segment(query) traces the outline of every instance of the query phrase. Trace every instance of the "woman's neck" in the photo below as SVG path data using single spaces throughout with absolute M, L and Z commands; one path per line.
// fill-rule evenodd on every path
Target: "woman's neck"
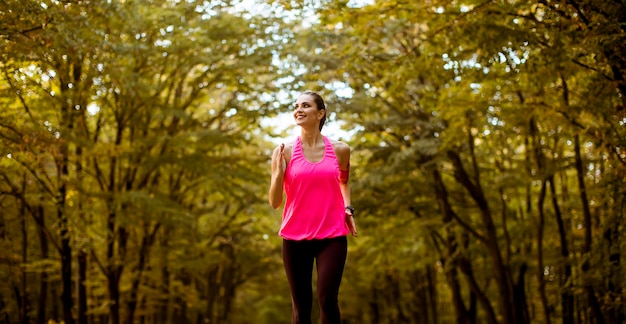
M 319 130 L 320 129 L 308 129 L 302 128 L 301 131 L 301 143 L 307 147 L 317 147 L 317 144 L 321 141 L 323 141 L 323 136 Z

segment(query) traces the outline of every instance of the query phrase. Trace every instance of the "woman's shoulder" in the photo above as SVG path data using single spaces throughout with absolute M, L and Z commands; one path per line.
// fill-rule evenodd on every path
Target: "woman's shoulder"
M 346 143 L 341 141 L 335 140 L 331 140 L 332 145 L 336 155 L 341 160 L 348 160 L 350 156 L 350 146 Z
M 335 140 L 331 140 L 335 154 L 339 162 L 340 166 L 341 169 L 345 169 L 347 164 L 348 165 L 349 165 L 350 155 L 350 147 L 347 143 L 340 141 Z
M 297 139 L 284 139 L 281 143 L 276 146 L 275 149 L 280 149 L 281 146 L 284 145 L 284 150 L 288 150 L 286 149 L 292 150 L 295 144 Z
M 333 146 L 336 151 L 346 151 L 346 149 L 349 153 L 350 149 L 350 146 L 346 143 L 341 141 L 335 140 L 330 139 L 331 142 Z
M 284 155 L 288 162 L 290 160 L 295 142 L 295 140 L 285 140 L 282 144 L 278 144 L 274 149 L 276 153 L 280 152 L 281 146 L 283 146 L 284 144 L 283 151 Z

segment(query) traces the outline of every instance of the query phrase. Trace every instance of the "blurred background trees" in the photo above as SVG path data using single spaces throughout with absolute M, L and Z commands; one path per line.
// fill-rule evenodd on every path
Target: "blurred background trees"
M 290 140 L 290 116 L 282 117 L 298 92 L 308 89 L 320 92 L 327 100 L 332 121 L 324 134 L 350 143 L 353 150 L 353 198 L 361 234 L 351 240 L 340 300 L 345 323 L 620 323 L 624 321 L 624 213 L 626 180 L 625 29 L 626 6 L 620 1 L 366 1 L 26 1 L 8 0 L 0 3 L 0 277 L 0 321 L 8 323 L 289 323 L 290 299 L 280 259 L 279 214 L 266 204 L 270 152 L 277 143 Z M 268 127 L 274 119 L 281 127 Z

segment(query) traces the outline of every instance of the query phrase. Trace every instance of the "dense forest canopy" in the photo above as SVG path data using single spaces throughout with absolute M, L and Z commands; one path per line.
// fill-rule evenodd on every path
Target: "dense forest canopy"
M 290 140 L 293 133 L 285 130 L 293 100 L 300 91 L 315 90 L 326 98 L 332 122 L 352 148 L 352 199 L 356 209 L 359 237 L 349 239 L 349 253 L 339 301 L 345 323 L 624 323 L 626 270 L 620 252 L 625 249 L 626 163 L 626 5 L 620 0 L 364 1 L 310 0 L 225 1 L 121 0 L 5 0 L 0 3 L 0 272 L 0 323 L 289 323 L 291 303 L 281 262 L 278 229 L 281 214 L 267 205 L 270 154 L 276 143 Z

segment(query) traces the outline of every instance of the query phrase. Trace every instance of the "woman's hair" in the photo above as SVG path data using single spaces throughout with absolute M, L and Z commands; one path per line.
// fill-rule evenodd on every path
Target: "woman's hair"
M 306 91 L 301 94 L 302 95 L 309 95 L 313 97 L 315 102 L 318 109 L 319 110 L 325 110 L 325 113 L 321 120 L 320 119 L 319 130 L 321 131 L 326 121 L 327 110 L 323 99 L 318 93 L 311 91 Z

